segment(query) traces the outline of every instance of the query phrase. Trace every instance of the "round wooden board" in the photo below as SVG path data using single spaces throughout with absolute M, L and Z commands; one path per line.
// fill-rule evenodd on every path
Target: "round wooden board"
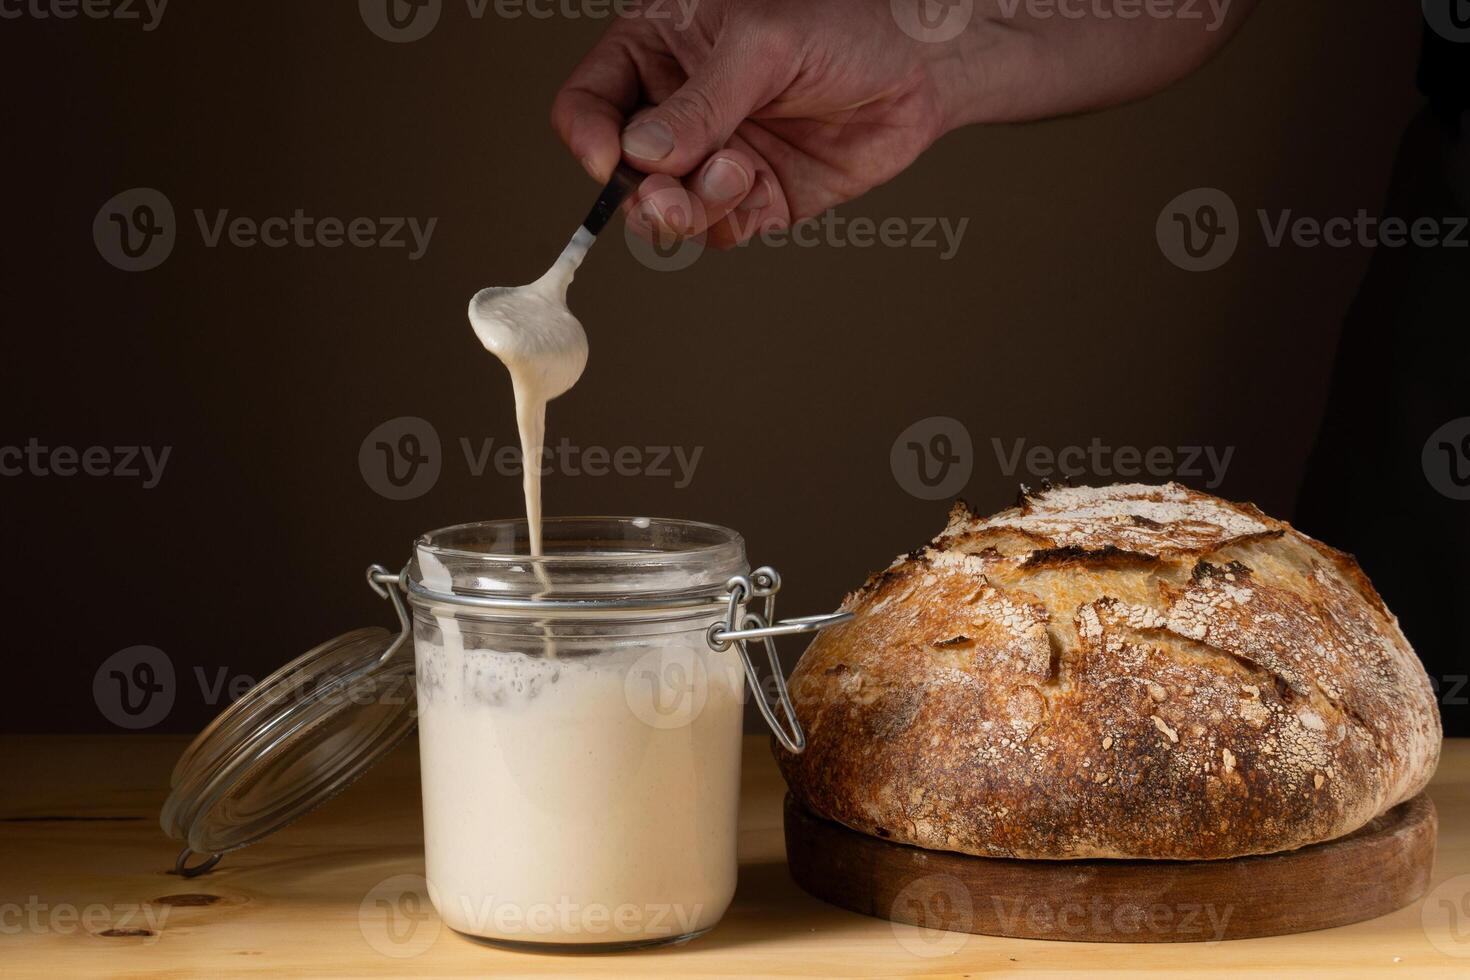
M 1422 793 L 1346 837 L 1286 853 L 1201 862 L 1125 860 L 1050 861 L 983 858 L 950 852 L 930 851 L 865 835 L 811 814 L 788 794 L 785 801 L 785 832 L 788 863 L 795 881 L 810 894 L 843 908 L 923 929 L 1022 938 L 1093 942 L 1181 942 L 1247 938 L 1312 931 L 1361 921 L 1397 910 L 1423 896 L 1429 885 L 1438 822 L 1432 802 Z

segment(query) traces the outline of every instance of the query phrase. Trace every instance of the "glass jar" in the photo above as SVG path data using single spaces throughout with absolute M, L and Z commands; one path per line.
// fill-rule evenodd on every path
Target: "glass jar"
M 814 631 L 849 617 L 845 613 L 776 622 L 773 602 L 781 581 L 769 567 L 750 572 L 740 534 L 711 524 L 654 518 L 562 518 L 543 521 L 544 555 L 530 558 L 525 520 L 483 522 L 446 528 L 420 536 L 402 574 L 372 566 L 368 583 L 395 606 L 401 631 L 357 630 L 320 646 L 282 668 L 227 709 L 183 754 L 162 817 L 164 830 L 187 841 L 175 869 L 188 877 L 211 870 L 224 852 L 255 842 L 335 795 L 418 725 L 420 742 L 427 891 L 445 924 L 476 939 L 512 947 L 598 951 L 683 941 L 708 930 L 722 917 L 734 894 L 744 691 L 763 688 L 748 644 L 765 642 L 773 697 L 757 694 L 757 707 L 782 745 L 797 753 L 805 746 L 773 644 L 776 636 Z
M 451 527 L 419 538 L 407 576 L 416 657 L 427 882 L 431 899 L 447 925 L 470 936 L 510 943 L 624 946 L 685 940 L 713 926 L 734 894 L 744 678 L 737 656 L 710 648 L 707 631 L 722 620 L 728 581 L 749 572 L 740 535 L 709 525 L 663 520 L 549 520 L 543 524 L 544 558 L 528 560 L 524 521 L 504 521 Z

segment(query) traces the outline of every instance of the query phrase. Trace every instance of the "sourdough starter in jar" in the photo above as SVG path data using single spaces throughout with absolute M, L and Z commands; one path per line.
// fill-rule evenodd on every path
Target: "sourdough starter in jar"
M 557 620 L 553 614 L 516 621 L 415 605 L 415 627 L 427 878 L 431 898 L 446 924 L 463 933 L 507 943 L 634 945 L 674 940 L 709 929 L 727 909 L 736 885 L 736 843 L 744 677 L 734 652 L 716 653 L 706 644 L 705 631 L 721 612 L 707 609 L 672 622 L 581 625 Z M 448 577 L 420 547 L 419 567 L 428 585 L 446 591 Z

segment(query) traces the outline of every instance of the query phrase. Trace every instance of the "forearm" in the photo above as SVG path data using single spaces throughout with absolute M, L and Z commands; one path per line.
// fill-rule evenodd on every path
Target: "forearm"
M 1223 47 L 1255 5 L 1256 0 L 976 0 L 972 22 L 954 39 L 933 45 L 931 70 L 942 94 L 947 129 L 969 124 L 1024 121 L 1102 108 L 1147 96 L 1190 74 Z

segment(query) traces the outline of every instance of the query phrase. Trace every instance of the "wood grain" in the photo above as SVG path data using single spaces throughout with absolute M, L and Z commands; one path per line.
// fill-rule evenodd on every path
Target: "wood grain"
M 853 911 L 922 928 L 1041 940 L 1136 943 L 1219 941 L 1306 932 L 1355 923 L 1397 910 L 1422 897 L 1429 887 L 1437 830 L 1435 806 L 1422 794 L 1342 839 L 1289 852 L 1219 861 L 1078 860 L 1058 861 L 991 859 L 950 852 L 930 851 L 871 837 L 813 815 L 788 793 L 784 805 L 787 857 L 794 880 L 813 895 Z
M 1441 769 L 1429 791 L 1440 813 L 1440 840 L 1431 894 L 1407 908 L 1369 921 L 1325 931 L 1236 942 L 1144 945 L 1047 942 L 921 930 L 842 910 L 806 894 L 791 878 L 784 861 L 781 784 L 763 736 L 746 742 L 740 820 L 741 879 L 734 905 L 713 932 L 682 947 L 613 956 L 582 957 L 518 954 L 474 944 L 441 927 L 432 910 L 407 903 L 393 931 L 372 901 L 374 891 L 424 874 L 416 746 L 411 740 L 336 800 L 273 838 L 228 856 L 215 873 L 188 882 L 166 873 L 178 849 L 156 825 L 171 768 L 187 737 L 119 736 L 0 736 L 0 975 L 10 978 L 110 977 L 191 980 L 196 977 L 480 977 L 500 974 L 669 977 L 850 976 L 1073 976 L 1084 970 L 1115 975 L 1370 978 L 1391 970 L 1400 976 L 1463 978 L 1470 963 L 1470 936 L 1443 909 L 1470 906 L 1470 739 L 1447 743 Z

